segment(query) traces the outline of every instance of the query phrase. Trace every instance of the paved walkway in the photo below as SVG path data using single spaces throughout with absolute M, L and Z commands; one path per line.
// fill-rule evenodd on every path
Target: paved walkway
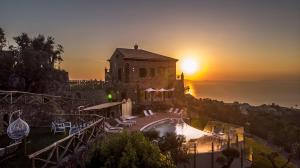
M 138 131 L 143 127 L 146 125 L 156 121 L 159 120 L 167 118 L 180 118 L 180 115 L 178 114 L 171 113 L 165 112 L 161 112 L 159 113 L 155 113 L 155 115 L 147 117 L 141 117 L 134 119 L 136 120 L 136 124 L 131 127 L 130 127 L 125 130 L 132 131 Z

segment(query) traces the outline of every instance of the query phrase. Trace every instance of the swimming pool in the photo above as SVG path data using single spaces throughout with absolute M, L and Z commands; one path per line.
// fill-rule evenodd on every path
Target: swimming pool
M 174 118 L 169 118 L 167 119 L 163 119 L 149 124 L 140 129 L 144 132 L 151 131 L 157 131 L 159 134 L 159 136 L 163 136 L 167 133 L 174 132 L 178 135 L 184 135 L 187 141 L 191 139 L 197 139 L 206 136 L 210 136 L 211 134 L 197 129 L 185 123 L 182 119 Z

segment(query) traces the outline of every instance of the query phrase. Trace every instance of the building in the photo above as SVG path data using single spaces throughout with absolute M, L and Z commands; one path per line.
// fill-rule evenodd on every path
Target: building
M 114 96 L 119 100 L 130 98 L 134 103 L 139 104 L 143 104 L 155 101 L 167 101 L 177 96 L 182 96 L 184 91 L 183 79 L 184 81 L 183 73 L 180 77 L 180 79 L 176 79 L 176 63 L 178 60 L 173 58 L 147 51 L 138 48 L 138 45 L 135 45 L 133 49 L 119 48 L 116 49 L 108 61 L 109 61 L 110 66 L 109 70 L 105 68 L 105 80 L 108 85 L 114 92 Z

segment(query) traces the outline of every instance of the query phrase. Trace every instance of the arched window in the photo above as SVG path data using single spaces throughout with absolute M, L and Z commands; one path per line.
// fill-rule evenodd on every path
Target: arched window
M 130 68 L 128 63 L 126 63 L 125 66 L 125 81 L 126 83 L 130 82 L 129 76 L 130 72 Z
M 121 81 L 122 81 L 122 69 L 120 67 L 118 70 L 118 80 Z

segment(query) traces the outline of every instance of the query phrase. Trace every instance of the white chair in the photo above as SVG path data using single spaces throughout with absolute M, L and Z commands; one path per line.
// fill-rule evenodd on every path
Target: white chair
M 120 117 L 121 121 L 127 123 L 137 124 L 136 123 L 136 121 L 131 119 L 125 119 L 122 117 Z
M 80 128 L 74 125 L 69 129 L 69 135 L 76 133 L 80 130 Z
M 179 109 L 177 108 L 172 112 L 174 113 L 178 113 Z
M 148 111 L 150 115 L 154 115 L 156 113 L 152 112 L 152 110 L 148 110 Z
M 150 116 L 146 110 L 142 111 L 144 112 L 145 117 L 149 117 Z
M 132 123 L 127 123 L 123 122 L 117 118 L 115 118 L 116 123 L 117 121 L 117 126 L 120 126 L 121 125 L 129 127 L 133 125 Z
M 184 111 L 182 108 L 177 114 L 182 114 Z
M 64 125 L 64 123 L 58 123 L 52 122 L 52 125 L 51 130 L 52 130 L 54 134 L 61 132 L 65 133 L 65 129 L 66 129 Z
M 64 122 L 64 125 L 65 127 L 70 129 L 71 127 L 71 122 Z
M 173 107 L 171 107 L 168 112 L 171 112 L 169 113 L 173 112 Z
M 113 130 L 106 127 L 104 127 L 105 131 L 105 132 L 110 133 L 121 133 L 123 131 L 121 130 Z
M 108 122 L 104 122 L 106 128 L 113 130 L 123 130 L 123 128 L 121 127 L 117 127 L 111 126 Z
M 129 120 L 135 119 L 139 117 L 137 116 L 126 116 L 128 117 L 123 117 L 124 119 Z

